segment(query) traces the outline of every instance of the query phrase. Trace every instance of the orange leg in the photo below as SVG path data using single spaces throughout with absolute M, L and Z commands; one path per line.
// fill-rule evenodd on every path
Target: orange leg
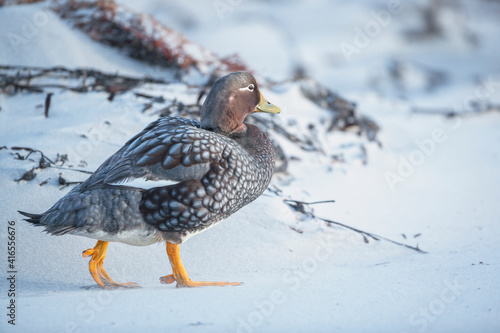
M 88 249 L 83 252 L 82 256 L 86 258 L 91 256 L 91 259 L 89 263 L 89 270 L 92 276 L 98 285 L 105 289 L 126 288 L 130 288 L 139 287 L 139 285 L 135 283 L 124 283 L 122 284 L 114 282 L 103 268 L 103 262 L 105 258 L 109 242 L 99 240 L 93 249 Z
M 161 283 L 168 284 L 175 282 L 173 281 L 177 281 L 176 287 L 189 287 L 212 286 L 219 286 L 236 285 L 240 285 L 240 282 L 217 282 L 195 281 L 191 281 L 186 270 L 185 269 L 180 258 L 179 244 L 174 244 L 167 242 L 167 253 L 173 270 L 173 274 L 167 275 L 160 278 Z

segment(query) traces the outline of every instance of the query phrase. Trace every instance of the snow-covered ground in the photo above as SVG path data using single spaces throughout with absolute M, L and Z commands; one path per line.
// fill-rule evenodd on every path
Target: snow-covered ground
M 185 33 L 189 38 L 221 55 L 236 52 L 262 75 L 275 80 L 288 78 L 297 65 L 332 89 L 356 102 L 360 112 L 373 118 L 382 128 L 379 137 L 382 147 L 366 142 L 368 162 L 330 163 L 327 157 L 300 151 L 279 138 L 288 154 L 299 157 L 289 162 L 289 176 L 277 175 L 273 183 L 295 200 L 313 201 L 335 199 L 335 204 L 314 205 L 315 214 L 428 251 L 424 254 L 384 241 L 365 242 L 360 234 L 298 217 L 282 200 L 269 192 L 222 223 L 181 245 L 181 256 L 192 279 L 242 281 L 239 287 L 180 289 L 160 284 L 158 278 L 171 272 L 163 244 L 141 248 L 111 243 L 104 267 L 117 282 L 135 281 L 142 289 L 105 291 L 94 285 L 81 251 L 93 246 L 95 241 L 74 236 L 52 237 L 22 221 L 16 210 L 43 212 L 71 189 L 58 186 L 59 173 L 69 181 L 83 180 L 85 175 L 76 171 L 51 169 L 38 170 L 35 180 L 14 182 L 38 162 L 16 160 L 9 149 L 0 149 L 0 204 L 3 220 L 0 236 L 1 254 L 1 332 L 177 331 L 182 332 L 367 332 L 498 332 L 500 328 L 500 205 L 500 120 L 499 3 L 491 1 L 445 3 L 440 12 L 441 36 L 409 41 L 409 35 L 420 28 L 418 8 L 427 1 L 403 1 L 399 9 L 388 7 L 392 1 L 361 1 L 344 4 L 328 1 L 227 1 L 171 3 L 121 0 L 139 11 L 154 14 L 161 22 Z M 105 93 L 81 94 L 59 90 L 53 95 L 49 118 L 43 117 L 44 94 L 0 95 L 0 147 L 24 146 L 39 149 L 51 158 L 68 153 L 69 163 L 92 171 L 129 138 L 157 117 L 153 112 L 140 113 L 143 103 L 128 92 L 109 102 Z M 0 8 L 0 65 L 88 67 L 135 76 L 149 75 L 148 66 L 94 41 L 39 4 Z M 284 124 L 296 119 L 303 126 L 322 117 L 322 111 L 298 93 L 293 84 L 288 90 L 263 90 L 268 99 L 281 107 L 280 121 Z M 9 288 L 7 259 L 8 221 L 16 222 L 16 326 L 8 324 Z M 413 106 L 467 113 L 472 102 L 497 104 L 497 111 L 451 118 L 411 113 Z M 183 86 L 172 85 L 153 94 L 192 102 L 198 97 Z M 334 150 L 344 143 L 362 140 L 349 133 L 333 133 L 319 138 Z M 364 45 L 354 31 L 375 26 L 377 21 L 380 29 Z M 400 64 L 399 80 L 391 79 L 390 63 Z M 348 57 L 340 50 L 348 44 L 359 50 Z M 392 13 L 387 21 L 379 21 L 373 11 Z M 12 33 L 23 38 L 13 43 Z M 432 78 L 437 78 L 436 86 L 429 87 Z

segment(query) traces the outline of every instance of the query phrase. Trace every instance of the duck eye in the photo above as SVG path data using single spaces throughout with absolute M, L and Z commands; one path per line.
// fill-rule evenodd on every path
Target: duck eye
M 252 84 L 251 83 L 248 87 L 249 90 L 252 91 L 254 90 L 254 85 Z

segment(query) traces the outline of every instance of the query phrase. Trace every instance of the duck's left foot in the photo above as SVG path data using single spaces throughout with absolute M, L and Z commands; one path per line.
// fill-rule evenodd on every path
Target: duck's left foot
M 175 278 L 174 274 L 170 274 L 162 277 L 160 277 L 160 282 L 163 284 L 171 284 L 176 281 L 177 281 L 177 283 L 176 288 L 189 287 L 214 286 L 223 286 L 236 285 L 240 285 L 243 283 L 239 282 L 231 282 L 221 281 L 217 282 L 213 281 L 193 281 L 189 279 L 185 280 L 180 279 L 180 281 Z
M 207 281 L 191 281 L 180 259 L 179 246 L 178 244 L 174 244 L 167 242 L 167 253 L 173 270 L 173 274 L 167 275 L 160 278 L 160 282 L 164 284 L 170 284 L 176 281 L 177 283 L 176 287 L 190 287 L 213 286 L 219 286 L 240 285 L 242 282 L 227 282 L 223 281 L 219 282 Z
M 136 283 L 131 282 L 127 283 L 117 283 L 111 279 L 103 267 L 103 262 L 105 258 L 107 249 L 109 242 L 102 241 L 98 241 L 95 247 L 91 249 L 88 249 L 81 254 L 84 258 L 91 257 L 89 264 L 89 270 L 92 276 L 98 285 L 106 289 L 129 288 L 134 288 L 141 287 Z

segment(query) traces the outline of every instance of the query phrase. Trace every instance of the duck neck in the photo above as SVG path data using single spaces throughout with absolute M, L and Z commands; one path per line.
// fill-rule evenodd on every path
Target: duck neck
M 243 105 L 242 106 L 241 101 L 233 97 L 231 93 L 223 92 L 216 95 L 210 93 L 202 107 L 200 120 L 201 124 L 201 128 L 228 135 L 245 129 L 244 118 L 253 111 Z
M 210 108 L 210 110 L 206 110 L 204 105 L 201 112 L 201 117 L 200 121 L 201 125 L 201 128 L 207 130 L 226 135 L 227 136 L 237 135 L 246 131 L 246 126 L 243 122 L 245 117 L 243 117 L 235 113 L 230 109 Z
M 240 144 L 243 148 L 249 152 L 252 157 L 258 160 L 271 158 L 274 162 L 275 155 L 274 148 L 270 140 L 266 134 L 262 130 L 256 126 L 249 124 L 245 124 L 245 129 L 240 132 L 236 132 L 231 135 L 231 138 Z

